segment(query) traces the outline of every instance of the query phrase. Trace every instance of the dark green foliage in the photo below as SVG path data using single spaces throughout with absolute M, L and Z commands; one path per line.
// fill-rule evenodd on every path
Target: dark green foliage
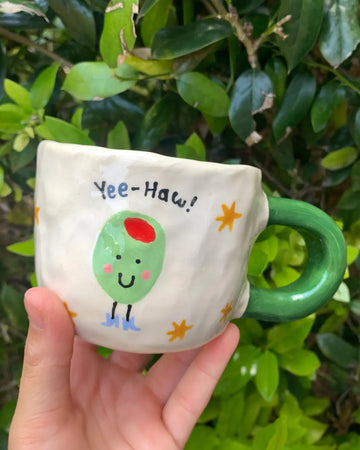
M 360 321 L 360 90 L 358 57 L 356 51 L 360 36 L 357 0 L 236 0 L 232 2 L 219 0 L 133 0 L 116 9 L 106 0 L 16 0 L 0 3 L 0 417 L 0 449 L 6 448 L 7 433 L 16 401 L 27 322 L 22 300 L 24 290 L 35 284 L 32 233 L 36 148 L 41 139 L 153 151 L 172 156 L 231 164 L 245 163 L 262 168 L 265 193 L 303 200 L 315 204 L 332 216 L 343 230 L 348 247 L 348 268 L 341 286 L 327 306 L 312 316 L 295 322 L 276 325 L 243 318 L 236 321 L 241 330 L 241 341 L 188 443 L 186 449 L 256 450 L 359 449 L 360 412 L 359 357 Z M 302 275 L 308 253 L 301 234 L 281 226 L 271 226 L 259 236 L 249 261 L 248 277 L 257 286 L 272 288 L 288 284 Z

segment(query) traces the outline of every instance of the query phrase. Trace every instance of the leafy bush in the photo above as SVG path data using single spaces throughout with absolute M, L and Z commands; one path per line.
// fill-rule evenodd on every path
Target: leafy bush
M 0 309 L 0 448 L 6 448 L 7 433 L 16 400 L 27 321 L 21 298 L 25 289 L 34 284 L 32 227 L 34 206 L 33 197 L 36 148 L 41 139 L 150 151 L 174 156 L 232 164 L 250 164 L 261 168 L 266 193 L 304 200 L 318 206 L 334 217 L 343 231 L 348 247 L 348 269 L 336 296 L 320 312 L 299 321 L 277 325 L 244 318 L 237 320 L 243 338 L 187 445 L 187 449 L 262 450 L 299 449 L 346 450 L 360 447 L 359 362 L 360 316 L 360 95 L 358 45 L 360 37 L 357 0 L 227 0 L 153 0 L 120 2 L 101 0 L 16 0 L 0 3 L 0 99 L 0 218 L 1 222 Z M 274 225 L 263 232 L 255 245 L 249 265 L 249 279 L 258 286 L 273 287 L 289 284 L 301 274 L 307 254 L 301 235 L 290 229 Z

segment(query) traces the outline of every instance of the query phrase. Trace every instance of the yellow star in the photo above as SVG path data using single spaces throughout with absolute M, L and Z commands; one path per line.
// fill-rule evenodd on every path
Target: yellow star
M 35 220 L 36 224 L 39 225 L 39 219 L 38 214 L 39 216 L 40 207 L 35 206 L 34 208 L 34 212 Z
M 232 303 L 226 303 L 226 304 L 225 308 L 221 309 L 221 313 L 223 314 L 220 320 L 220 321 L 225 320 L 231 311 L 232 311 L 233 307 L 233 301 L 230 302 Z
M 179 326 L 176 322 L 172 322 L 172 324 L 174 328 L 174 330 L 169 331 L 165 334 L 172 336 L 169 339 L 169 343 L 177 338 L 181 339 L 182 341 L 184 337 L 186 332 L 193 327 L 193 325 L 189 326 L 186 325 L 186 320 L 183 320 Z
M 221 226 L 219 227 L 218 231 L 220 231 L 226 226 L 228 226 L 230 231 L 232 231 L 234 221 L 242 216 L 242 214 L 236 212 L 235 209 L 235 201 L 234 201 L 229 209 L 226 204 L 222 204 L 222 207 L 224 215 L 220 217 L 217 217 L 216 220 L 222 222 Z
M 69 310 L 69 308 L 67 302 L 63 302 L 68 313 L 71 319 L 74 326 L 75 326 L 73 319 L 73 318 L 77 317 L 77 313 L 74 312 Z

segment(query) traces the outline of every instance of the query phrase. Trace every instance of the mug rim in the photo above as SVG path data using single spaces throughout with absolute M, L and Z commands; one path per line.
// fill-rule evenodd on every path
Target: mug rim
M 38 146 L 38 152 L 45 151 L 45 148 L 50 147 L 60 147 L 71 154 L 74 154 L 74 148 L 72 148 L 71 153 L 66 147 L 70 146 L 75 148 L 76 153 L 89 153 L 100 157 L 109 156 L 120 156 L 118 152 L 124 152 L 128 155 L 141 156 L 141 161 L 145 163 L 152 163 L 157 164 L 160 162 L 166 162 L 177 161 L 185 166 L 202 169 L 209 168 L 207 169 L 221 168 L 221 171 L 234 172 L 239 172 L 245 170 L 245 169 L 262 175 L 261 169 L 251 165 L 241 163 L 237 164 L 226 164 L 218 162 L 206 161 L 201 161 L 197 160 L 165 155 L 150 151 L 126 149 L 115 149 L 96 145 L 96 146 L 82 144 L 64 143 L 52 140 L 42 140 Z M 104 152 L 105 149 L 106 155 Z

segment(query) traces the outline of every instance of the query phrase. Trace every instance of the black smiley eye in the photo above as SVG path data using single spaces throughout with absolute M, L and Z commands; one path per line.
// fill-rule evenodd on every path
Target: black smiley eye
M 136 261 L 136 264 L 140 264 L 141 262 L 141 260 L 140 259 L 136 259 L 135 263 Z
M 116 259 L 119 260 L 121 259 L 121 255 L 116 255 Z

